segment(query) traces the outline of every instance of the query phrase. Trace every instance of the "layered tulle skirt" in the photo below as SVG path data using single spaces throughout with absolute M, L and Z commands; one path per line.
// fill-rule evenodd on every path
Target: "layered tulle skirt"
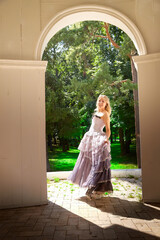
M 77 161 L 73 170 L 71 174 L 68 179 L 74 183 L 79 185 L 81 187 L 86 187 L 90 189 L 92 188 L 93 191 L 102 193 L 105 192 L 112 192 L 113 190 L 111 182 L 111 173 L 110 166 L 111 166 L 110 162 L 111 158 L 110 149 L 110 141 L 109 143 L 105 143 L 106 138 L 106 134 L 103 132 L 97 132 L 89 131 L 87 132 L 86 132 L 83 138 L 80 143 L 78 148 L 80 151 Z

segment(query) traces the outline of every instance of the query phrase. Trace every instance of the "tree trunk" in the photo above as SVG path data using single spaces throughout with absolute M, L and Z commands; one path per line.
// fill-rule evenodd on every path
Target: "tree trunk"
M 111 138 L 111 143 L 113 143 L 113 134 L 111 134 L 110 140 Z
M 57 145 L 56 137 L 54 135 L 53 139 L 54 137 L 54 145 Z
M 111 133 L 110 140 L 111 138 L 111 143 L 113 143 L 113 138 L 112 129 L 112 125 L 111 128 Z
M 48 136 L 48 147 L 49 147 L 51 151 L 53 151 L 52 140 L 52 135 L 50 133 Z
M 115 143 L 117 141 L 118 133 L 118 128 L 115 129 L 114 139 Z
M 69 141 L 70 140 L 66 139 L 66 146 L 68 152 L 69 150 Z
M 65 139 L 63 138 L 61 138 L 61 144 L 63 153 L 64 151 L 65 153 L 67 149 L 66 148 Z
M 121 155 L 124 155 L 125 153 L 125 148 L 124 139 L 124 135 L 123 128 L 119 128 L 119 133 L 120 141 L 121 151 Z
M 46 140 L 46 164 L 47 170 L 46 168 L 47 172 L 50 172 L 51 171 L 49 163 L 48 154 L 48 144 Z
M 127 129 L 125 132 L 126 141 L 125 142 L 125 152 L 126 154 L 131 152 L 130 151 L 131 137 L 130 130 Z
M 140 134 L 139 117 L 139 112 L 138 95 L 138 90 L 133 90 L 134 99 L 134 103 L 135 119 L 135 126 L 136 142 L 136 146 L 137 160 L 138 168 L 141 168 L 141 161 L 140 144 Z M 137 84 L 138 80 L 137 75 L 137 71 L 134 64 L 133 60 L 131 57 L 131 62 L 132 78 L 133 82 Z

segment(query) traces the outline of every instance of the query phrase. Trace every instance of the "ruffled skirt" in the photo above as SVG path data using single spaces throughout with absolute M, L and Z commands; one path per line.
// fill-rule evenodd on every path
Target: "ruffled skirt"
M 110 166 L 111 166 L 110 162 L 111 158 L 110 149 L 110 141 L 109 143 L 105 143 L 106 136 L 104 132 L 92 132 L 88 131 L 84 136 L 80 143 L 78 148 L 80 151 L 77 161 L 73 170 L 68 179 L 69 180 L 76 184 L 77 184 L 81 187 L 87 187 L 93 191 L 94 192 L 104 193 L 105 192 L 112 192 L 113 190 L 111 182 L 111 173 Z

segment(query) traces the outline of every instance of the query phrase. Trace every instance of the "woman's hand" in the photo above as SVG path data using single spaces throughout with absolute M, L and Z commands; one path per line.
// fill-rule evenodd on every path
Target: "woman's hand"
M 109 139 L 107 137 L 105 140 L 106 141 L 104 142 L 109 144 Z

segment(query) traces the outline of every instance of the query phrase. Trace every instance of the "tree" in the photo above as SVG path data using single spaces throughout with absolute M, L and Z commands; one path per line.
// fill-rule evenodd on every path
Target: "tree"
M 48 61 L 48 65 L 46 77 L 46 104 L 47 126 L 47 134 L 57 134 L 61 139 L 66 138 L 68 143 L 74 138 L 80 139 L 82 135 L 88 128 L 91 119 L 90 117 L 94 110 L 97 97 L 100 93 L 104 93 L 110 97 L 112 109 L 111 124 L 112 128 L 116 132 L 118 127 L 123 129 L 125 145 L 125 152 L 129 151 L 129 145 L 131 138 L 134 134 L 134 111 L 133 90 L 135 86 L 132 82 L 130 59 L 123 55 L 121 51 L 126 43 L 126 34 L 115 26 L 107 25 L 102 22 L 92 21 L 85 21 L 68 26 L 57 33 L 50 41 L 47 46 L 42 58 Z M 106 34 L 106 30 L 111 36 L 103 38 L 98 36 Z M 113 45 L 115 41 L 119 47 L 115 48 Z

